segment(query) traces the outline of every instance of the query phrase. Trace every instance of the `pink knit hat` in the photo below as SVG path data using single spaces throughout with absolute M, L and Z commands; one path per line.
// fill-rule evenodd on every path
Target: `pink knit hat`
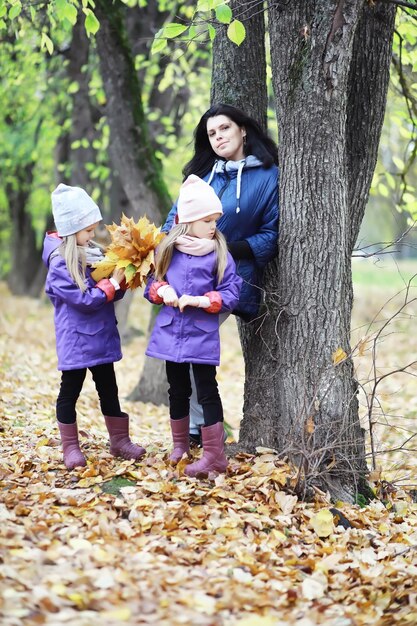
M 192 174 L 185 181 L 181 186 L 177 206 L 178 223 L 187 223 L 194 222 L 210 215 L 218 213 L 223 214 L 221 202 L 214 190 L 210 185 L 197 176 Z

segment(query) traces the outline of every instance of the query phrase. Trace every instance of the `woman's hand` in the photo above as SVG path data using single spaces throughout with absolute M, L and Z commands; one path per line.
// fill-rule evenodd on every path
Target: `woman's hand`
M 183 312 L 183 311 L 186 306 L 199 307 L 200 303 L 200 298 L 197 296 L 193 296 L 185 294 L 180 297 L 180 298 L 178 302 L 178 306 L 181 312 Z

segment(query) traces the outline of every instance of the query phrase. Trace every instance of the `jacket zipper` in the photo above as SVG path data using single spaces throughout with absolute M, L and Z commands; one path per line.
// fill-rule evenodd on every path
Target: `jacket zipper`
M 226 182 L 220 190 L 217 195 L 220 200 L 221 200 L 223 194 L 230 184 L 231 180 L 231 179 L 227 172 L 224 172 L 227 179 Z

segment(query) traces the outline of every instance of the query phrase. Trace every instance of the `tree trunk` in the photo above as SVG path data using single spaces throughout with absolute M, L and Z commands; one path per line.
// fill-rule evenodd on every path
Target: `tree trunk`
M 161 224 L 161 215 L 167 211 L 171 203 L 169 196 L 162 178 L 160 165 L 154 155 L 149 139 L 147 125 L 143 110 L 141 92 L 132 56 L 127 41 L 123 18 L 123 5 L 118 1 L 110 4 L 104 0 L 97 0 L 96 5 L 96 15 L 100 22 L 100 28 L 96 36 L 102 80 L 107 99 L 106 106 L 106 113 L 110 129 L 110 140 L 109 151 L 113 167 L 117 170 L 120 181 L 129 203 L 129 215 L 137 219 L 145 213 L 152 223 Z
M 69 60 L 67 71 L 71 83 L 77 83 L 78 88 L 72 96 L 72 116 L 69 140 L 70 144 L 70 159 L 71 167 L 70 184 L 81 187 L 90 192 L 91 180 L 88 170 L 88 164 L 96 162 L 96 152 L 92 145 L 96 136 L 95 123 L 89 96 L 90 76 L 87 70 L 89 57 L 90 42 L 86 34 L 84 25 L 85 15 L 80 11 L 72 32 L 71 46 L 68 54 Z
M 227 35 L 227 25 L 216 22 L 216 36 L 213 43 L 213 60 L 212 69 L 211 100 L 212 104 L 219 102 L 228 103 L 240 108 L 247 114 L 255 118 L 263 128 L 267 129 L 267 97 L 266 74 L 265 31 L 264 11 L 257 9 L 253 9 L 253 0 L 231 0 L 229 5 L 233 12 L 233 16 L 244 23 L 246 31 L 246 38 L 239 47 L 231 42 Z
M 11 253 L 11 269 L 7 281 L 10 291 L 15 295 L 27 295 L 33 278 L 33 268 L 39 264 L 39 252 L 36 246 L 36 234 L 32 224 L 32 217 L 26 210 L 29 197 L 32 189 L 34 162 L 30 162 L 26 165 L 16 167 L 14 174 L 16 183 L 6 185 L 6 194 L 9 206 L 10 218 L 12 224 Z
M 349 343 L 352 295 L 350 256 L 363 213 L 375 163 L 381 120 L 385 105 L 387 70 L 386 56 L 392 32 L 392 22 L 363 8 L 363 1 L 323 2 L 318 5 L 297 0 L 285 6 L 270 2 L 270 29 L 273 76 L 280 134 L 281 202 L 279 253 L 274 274 L 270 273 L 266 284 L 268 312 L 259 333 L 259 348 L 251 363 L 253 397 L 245 397 L 246 407 L 240 438 L 248 448 L 256 442 L 275 447 L 299 462 L 306 485 L 317 483 L 339 497 L 352 499 L 359 480 L 366 472 L 363 432 L 358 421 L 357 386 L 353 376 L 353 364 L 349 357 L 334 365 L 334 354 L 340 349 L 350 355 Z M 356 119 L 358 102 L 365 96 L 360 86 L 353 90 L 354 78 L 372 83 L 373 97 L 378 96 L 372 115 L 365 118 L 367 143 L 371 154 L 362 153 L 362 166 L 366 166 L 365 175 L 358 177 L 354 151 L 359 151 L 360 134 L 364 132 Z M 381 63 L 384 67 L 376 82 L 367 74 Z M 364 32 L 368 33 L 370 40 L 364 39 Z M 387 40 L 378 44 L 379 36 Z
M 157 405 L 168 405 L 168 383 L 166 378 L 165 361 L 145 356 L 144 364 L 142 374 L 138 383 L 129 396 L 129 400 L 135 401 L 150 402 Z M 153 305 L 148 330 L 148 337 L 152 329 L 156 315 L 159 311 L 159 307 Z
M 351 229 L 350 242 L 350 252 L 351 254 L 357 239 L 367 204 L 369 192 L 376 164 L 386 105 L 392 55 L 392 47 L 396 9 L 395 5 L 380 2 L 375 4 L 365 4 L 355 36 L 348 88 L 348 103 L 346 128 L 347 144 L 347 161 L 349 185 L 349 208 Z
M 97 34 L 97 46 L 100 62 L 100 70 L 107 99 L 106 113 L 110 129 L 110 142 L 109 151 L 113 167 L 117 170 L 119 179 L 128 203 L 126 214 L 137 219 L 142 215 L 146 214 L 149 220 L 157 224 L 161 224 L 161 216 L 166 214 L 171 204 L 169 196 L 162 178 L 161 166 L 155 157 L 148 134 L 147 122 L 144 115 L 141 92 L 132 55 L 128 45 L 122 4 L 118 1 L 110 4 L 104 0 L 97 0 L 96 5 L 96 14 L 100 22 L 100 28 Z M 155 362 L 161 371 L 158 375 L 152 370 L 156 365 L 145 358 L 145 365 L 138 385 L 131 395 L 138 399 L 159 404 L 166 391 L 163 362 Z M 152 389 L 148 396 L 141 392 L 143 388 Z

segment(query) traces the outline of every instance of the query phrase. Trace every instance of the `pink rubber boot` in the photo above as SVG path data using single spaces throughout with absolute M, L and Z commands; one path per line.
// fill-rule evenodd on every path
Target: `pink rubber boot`
M 104 416 L 107 429 L 109 433 L 110 441 L 110 453 L 114 456 L 129 460 L 133 459 L 138 460 L 145 454 L 146 450 L 141 446 L 134 444 L 129 437 L 129 418 L 126 414 L 126 417 L 118 417 Z
M 219 422 L 211 426 L 202 427 L 203 455 L 201 459 L 185 468 L 184 472 L 187 476 L 194 477 L 203 478 L 207 477 L 210 472 L 223 473 L 227 470 L 228 461 L 224 453 L 224 426 L 223 422 Z
M 184 453 L 189 453 L 189 416 L 183 418 L 174 420 L 170 418 L 170 423 L 174 448 L 169 458 L 172 464 L 177 464 L 181 459 Z
M 76 467 L 82 467 L 86 466 L 86 460 L 80 448 L 79 444 L 77 424 L 76 422 L 68 424 L 57 421 L 62 441 L 64 462 L 67 469 L 72 469 Z

